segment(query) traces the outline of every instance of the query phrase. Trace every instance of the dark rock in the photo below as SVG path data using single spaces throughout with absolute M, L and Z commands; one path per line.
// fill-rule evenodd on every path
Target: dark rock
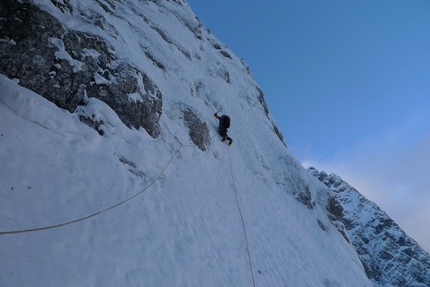
M 307 185 L 301 190 L 296 195 L 296 200 L 307 206 L 309 209 L 313 209 L 312 199 L 310 189 L 308 185 Z
M 228 83 L 230 83 L 230 76 L 229 72 L 225 71 L 224 74 L 224 80 Z
M 327 227 L 323 224 L 321 220 L 317 219 L 318 224 L 319 226 L 323 231 L 327 231 Z
M 105 123 L 102 121 L 98 121 L 92 118 L 87 117 L 83 116 L 79 116 L 80 121 L 84 123 L 90 127 L 96 130 L 99 134 L 99 135 L 103 136 L 104 134 L 104 130 L 100 127 Z
M 328 212 L 334 216 L 335 220 L 342 220 L 343 218 L 343 208 L 340 202 L 334 197 L 329 197 L 329 200 L 327 204 L 327 208 Z
M 104 40 L 97 36 L 77 31 L 71 31 L 64 29 L 58 20 L 30 3 L 11 0 L 3 0 L 0 4 L 0 18 L 6 19 L 1 22 L 0 38 L 10 40 L 0 42 L 0 73 L 4 74 L 11 78 L 19 78 L 19 84 L 41 95 L 54 103 L 59 107 L 74 112 L 86 93 L 90 97 L 95 97 L 105 102 L 117 113 L 119 117 L 128 127 L 143 128 L 153 137 L 159 137 L 159 120 L 162 113 L 162 95 L 157 86 L 143 71 L 120 62 L 112 49 Z M 73 12 L 73 7 L 64 0 L 64 4 L 59 4 L 62 11 Z M 142 101 L 134 101 L 129 98 L 129 94 L 138 94 Z
M 258 93 L 257 98 L 258 100 L 262 106 L 267 117 L 269 114 L 269 112 L 268 107 L 265 100 L 263 91 L 258 87 L 256 87 Z
M 184 118 L 184 122 L 189 130 L 189 135 L 191 140 L 200 150 L 205 151 L 207 147 L 210 143 L 209 131 L 206 123 L 201 120 L 191 109 L 187 108 L 183 111 Z
M 221 55 L 222 55 L 227 58 L 232 59 L 231 55 L 227 52 L 225 51 L 220 51 Z
M 269 110 L 265 100 L 263 91 L 257 86 L 256 88 L 258 93 L 257 98 L 260 103 L 261 104 L 266 115 L 270 120 L 269 114 Z M 273 130 L 278 137 L 285 146 L 286 146 L 285 142 L 284 141 L 283 136 L 281 132 L 275 123 L 272 120 Z

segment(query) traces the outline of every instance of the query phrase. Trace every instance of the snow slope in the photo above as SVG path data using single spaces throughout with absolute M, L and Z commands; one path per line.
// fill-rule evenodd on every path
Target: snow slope
M 66 5 L 73 6 L 73 13 L 65 13 L 58 1 L 34 0 L 35 4 L 52 14 L 68 29 L 90 32 L 107 40 L 124 63 L 138 66 L 147 73 L 163 93 L 163 112 L 160 119 L 160 135 L 154 139 L 143 129 L 128 128 L 108 105 L 89 94 L 84 104 L 72 113 L 61 109 L 41 96 L 0 75 L 0 267 L 0 286 L 313 286 L 336 287 L 371 286 L 355 251 L 327 217 L 326 202 L 331 192 L 310 175 L 292 156 L 274 130 L 274 123 L 262 104 L 257 85 L 243 62 L 203 28 L 203 39 L 196 39 L 189 26 L 199 25 L 190 8 L 183 1 L 139 1 L 115 2 L 115 10 L 109 11 L 109 1 L 71 1 Z M 191 142 L 188 129 L 183 120 L 183 109 L 190 109 L 208 125 L 211 141 L 204 152 Z M 235 143 L 230 148 L 220 142 L 213 113 L 220 108 L 233 119 L 229 132 Z M 82 114 L 102 122 L 103 135 L 80 121 Z M 101 29 L 86 21 L 92 15 L 101 15 L 112 30 Z M 143 55 L 138 41 L 145 41 L 147 50 L 163 65 L 164 71 Z M 142 17 L 162 28 L 169 41 L 142 24 Z M 308 191 L 308 205 L 299 201 L 296 196 Z M 131 95 L 129 101 L 139 101 L 138 97 Z M 78 71 L 82 66 L 70 61 Z M 57 55 L 63 58 L 67 50 Z

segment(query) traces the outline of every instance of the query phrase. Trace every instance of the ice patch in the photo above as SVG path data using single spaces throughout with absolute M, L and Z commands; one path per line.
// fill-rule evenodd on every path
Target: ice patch
M 98 58 L 100 55 L 100 53 L 93 49 L 89 49 L 85 48 L 83 50 L 83 54 L 87 57 L 91 57 L 95 59 L 99 59 Z
M 137 93 L 130 93 L 129 95 L 128 93 L 128 98 L 130 101 L 139 102 L 143 102 L 143 100 L 139 94 Z
M 82 62 L 78 60 L 72 58 L 69 53 L 65 50 L 64 42 L 60 39 L 56 38 L 49 38 L 48 40 L 50 44 L 58 48 L 58 50 L 55 54 L 56 58 L 59 59 L 67 61 L 69 65 L 73 67 L 73 72 L 75 73 L 81 70 L 82 70 L 82 68 L 85 64 Z

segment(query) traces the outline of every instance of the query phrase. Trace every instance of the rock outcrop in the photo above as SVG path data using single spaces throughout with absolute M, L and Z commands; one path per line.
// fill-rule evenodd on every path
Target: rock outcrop
M 347 233 L 360 258 L 370 280 L 371 279 L 375 286 L 420 287 L 430 286 L 430 255 L 411 238 L 383 211 L 374 203 L 367 199 L 354 188 L 344 181 L 338 176 L 334 174 L 328 174 L 312 167 L 307 170 L 331 189 L 335 193 L 338 200 L 342 204 L 343 210 L 341 221 L 344 223 Z
M 76 110 L 77 106 L 83 104 L 83 100 L 86 95 L 97 98 L 108 104 L 128 127 L 143 128 L 154 138 L 160 134 L 159 121 L 162 111 L 162 94 L 153 80 L 143 71 L 137 67 L 131 66 L 119 58 L 116 51 L 101 37 L 89 33 L 65 28 L 58 19 L 38 7 L 27 2 L 5 0 L 0 3 L 0 40 L 0 73 L 14 79 L 19 80 L 19 84 L 36 92 L 59 106 L 72 112 Z M 61 11 L 66 14 L 74 14 L 73 7 L 55 2 L 61 6 Z M 100 29 L 110 29 L 101 18 L 93 20 Z

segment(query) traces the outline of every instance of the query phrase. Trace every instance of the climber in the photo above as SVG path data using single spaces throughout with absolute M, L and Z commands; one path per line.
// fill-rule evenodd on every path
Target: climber
M 229 140 L 228 145 L 231 145 L 233 141 L 227 134 L 227 130 L 230 126 L 230 117 L 226 115 L 222 115 L 221 117 L 216 113 L 214 113 L 214 117 L 218 119 L 219 121 L 219 125 L 218 129 L 219 133 L 222 137 L 221 141 L 224 142 L 225 140 Z

